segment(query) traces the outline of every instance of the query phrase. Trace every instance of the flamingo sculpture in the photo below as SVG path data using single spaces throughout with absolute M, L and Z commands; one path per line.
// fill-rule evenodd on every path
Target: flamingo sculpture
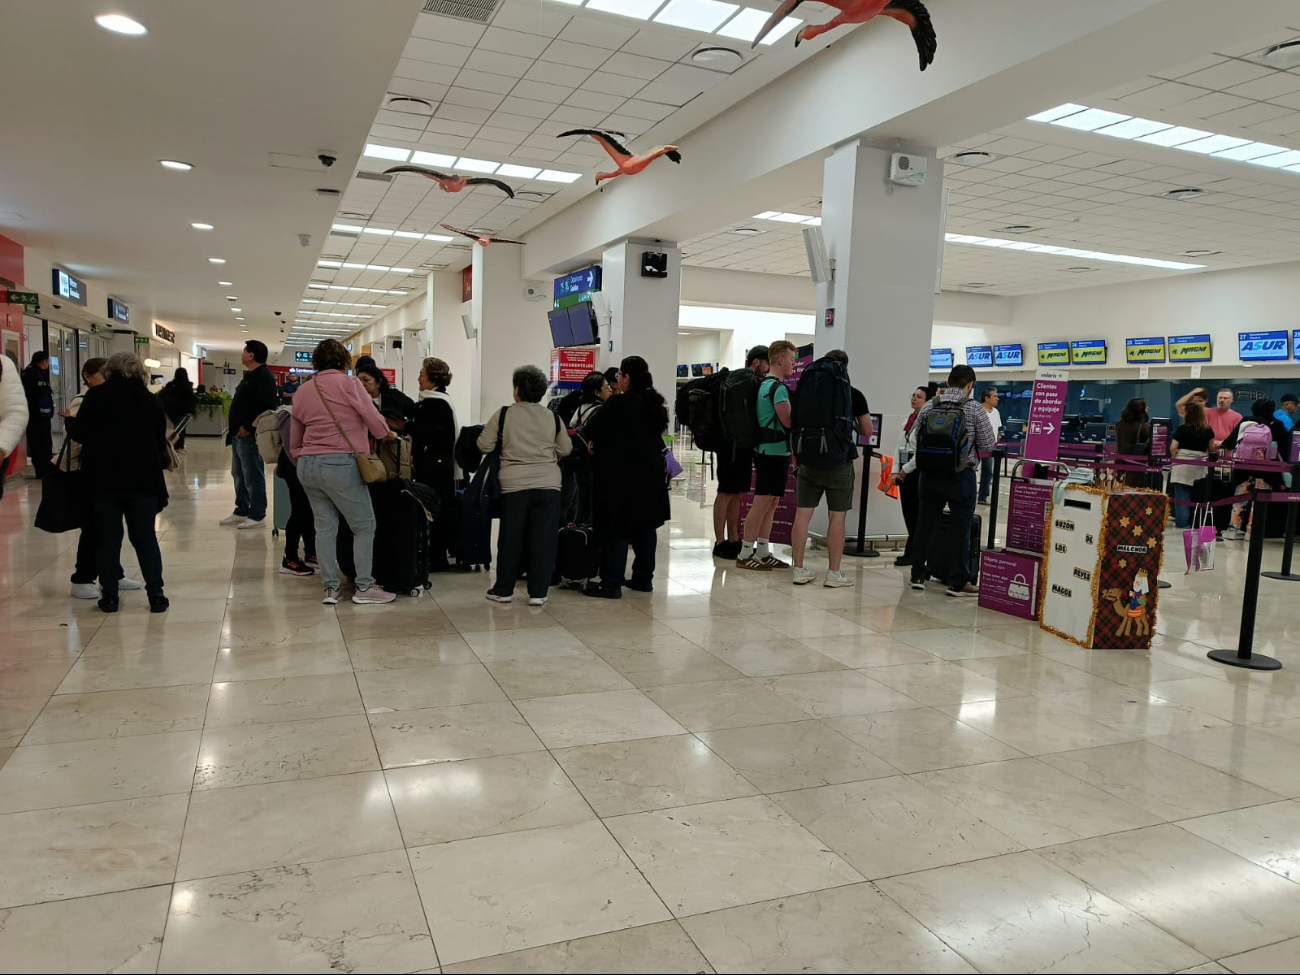
M 619 171 L 611 173 L 597 173 L 596 178 L 597 185 L 604 180 L 612 179 L 622 175 L 634 175 L 639 173 L 660 156 L 665 156 L 679 165 L 682 157 L 677 146 L 671 145 L 661 146 L 644 154 L 634 155 L 614 137 L 625 134 L 606 130 L 586 129 L 573 129 L 560 134 L 557 138 L 576 136 L 589 136 L 604 148 L 617 165 Z
M 512 188 L 502 181 L 487 177 L 465 177 L 455 174 L 449 174 L 421 166 L 409 165 L 400 165 L 385 170 L 383 174 L 414 173 L 437 182 L 442 191 L 448 193 L 458 193 L 471 186 L 480 185 L 489 185 L 499 189 L 513 199 L 515 194 Z
M 830 21 L 821 25 L 806 25 L 796 32 L 794 40 L 795 46 L 842 25 L 863 23 L 882 15 L 898 20 L 910 29 L 918 49 L 922 72 L 933 62 L 937 46 L 937 38 L 928 9 L 920 0 L 821 0 L 841 12 Z M 797 8 L 804 0 L 784 0 L 755 37 L 751 48 L 755 47 L 766 35 Z
M 475 241 L 481 246 L 486 247 L 493 243 L 505 243 L 523 245 L 526 243 L 519 240 L 494 236 L 489 232 L 478 233 L 452 226 L 445 223 L 439 224 L 443 229 Z

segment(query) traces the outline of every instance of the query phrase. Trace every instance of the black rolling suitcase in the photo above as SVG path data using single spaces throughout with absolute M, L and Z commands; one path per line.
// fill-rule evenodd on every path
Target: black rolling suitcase
M 590 526 L 567 526 L 560 529 L 557 543 L 555 576 L 553 582 L 568 588 L 583 589 L 600 574 L 601 558 L 601 549 Z
M 419 596 L 430 587 L 429 523 L 438 511 L 438 495 L 425 485 L 400 479 L 369 485 L 376 523 L 372 562 L 375 580 L 384 590 L 400 595 Z M 341 517 L 336 554 L 341 573 L 355 579 L 352 532 Z
M 939 527 L 936 531 L 927 568 L 930 577 L 946 584 L 949 578 L 951 514 L 946 509 L 941 515 Z M 981 515 L 977 513 L 973 515 L 969 543 L 970 583 L 978 584 L 980 564 L 982 525 Z

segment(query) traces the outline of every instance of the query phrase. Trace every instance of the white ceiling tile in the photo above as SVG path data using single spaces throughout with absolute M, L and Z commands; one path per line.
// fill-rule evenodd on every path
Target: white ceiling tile
M 403 58 L 454 66 L 463 65 L 473 49 L 462 45 L 446 43 L 419 37 L 410 37 L 402 54 Z
M 728 75 L 682 64 L 676 64 L 669 68 L 657 79 L 667 84 L 689 89 L 709 90 L 727 80 Z
M 1272 100 L 1275 96 L 1300 91 L 1300 76 L 1290 72 L 1278 71 L 1226 89 L 1232 94 L 1262 101 Z
M 578 89 L 572 93 L 566 101 L 567 105 L 582 108 L 601 110 L 609 112 L 619 108 L 627 100 L 625 96 L 582 89 Z
M 388 95 L 396 95 L 422 98 L 435 103 L 443 98 L 449 86 L 447 85 L 409 79 L 393 78 L 394 86 L 400 83 L 400 87 L 391 87 Z
M 620 52 L 611 56 L 602 66 L 602 70 L 645 80 L 651 80 L 657 77 L 672 66 L 671 62 Z
M 443 118 L 435 117 L 429 121 L 426 131 L 430 135 L 437 134 L 466 137 L 471 137 L 476 134 L 480 126 L 475 123 L 467 123 Z
M 417 16 L 412 32 L 413 36 L 449 43 L 473 47 L 484 32 L 484 27 L 454 18 L 433 14 Z
M 377 141 L 391 143 L 408 143 L 419 138 L 419 131 L 408 128 L 376 124 L 370 128 L 371 141 Z
M 511 114 L 507 112 L 498 112 L 493 114 L 487 124 L 494 127 L 520 132 L 526 134 L 532 132 L 540 122 L 537 118 Z
M 1217 54 L 1201 55 L 1190 61 L 1152 71 L 1152 75 L 1162 79 L 1177 79 L 1189 74 L 1215 66 L 1224 62 L 1226 58 Z
M 495 109 L 503 100 L 501 95 L 491 92 L 456 87 L 452 87 L 444 100 L 444 104 L 451 104 L 488 109 Z
M 455 87 L 480 90 L 503 95 L 508 94 L 518 82 L 514 77 L 468 68 L 461 70 L 455 81 Z
M 1262 122 L 1283 117 L 1289 114 L 1291 110 L 1281 106 L 1274 105 L 1264 102 L 1255 102 L 1245 107 L 1232 110 L 1213 117 L 1213 121 L 1217 124 L 1237 126 L 1248 128 L 1255 126 Z
M 574 91 L 574 87 L 550 84 L 525 78 L 517 83 L 510 94 L 528 99 L 557 105 L 563 102 Z
M 478 43 L 478 49 L 532 58 L 537 57 L 549 42 L 545 38 L 535 34 L 505 29 L 494 26 L 487 29 Z
M 482 140 L 489 140 L 501 144 L 509 144 L 512 148 L 517 146 L 528 133 L 513 129 L 488 125 L 484 125 L 475 136 L 475 141 Z
M 1206 119 L 1224 112 L 1245 107 L 1253 103 L 1249 99 L 1222 92 L 1212 92 L 1183 103 L 1179 107 L 1180 114 L 1186 113 L 1196 118 Z
M 387 110 L 380 110 L 376 115 L 375 123 L 379 125 L 390 126 L 414 131 L 418 133 L 423 131 L 425 124 L 431 113 L 427 111 L 420 114 Z M 408 134 L 407 138 L 414 138 Z
M 586 90 L 618 94 L 629 96 L 634 95 L 644 87 L 645 83 L 642 79 L 628 77 L 599 71 L 594 73 L 582 86 Z
M 676 107 L 638 99 L 630 99 L 619 109 L 621 113 L 654 121 L 659 121 L 667 117 L 674 111 Z
M 520 79 L 533 63 L 530 58 L 475 49 L 465 63 L 465 67 L 475 70 L 479 70 Z
M 534 80 L 555 85 L 575 88 L 588 78 L 593 71 L 587 68 L 544 61 L 536 61 L 525 74 L 525 80 Z
M 1122 100 L 1124 105 L 1142 109 L 1158 109 L 1176 106 L 1207 94 L 1206 89 L 1176 82 L 1166 82 L 1133 94 Z
M 624 133 L 628 139 L 635 139 L 652 124 L 646 120 L 620 114 L 611 114 L 602 121 L 600 128 Z M 627 146 L 634 152 L 647 148 L 647 146 L 641 146 L 635 147 Z
M 576 127 L 594 127 L 598 125 L 607 113 L 598 110 L 584 109 L 566 105 L 558 108 L 553 112 L 550 118 L 556 121 L 564 122 Z
M 549 116 L 557 106 L 550 102 L 537 100 L 511 95 L 504 99 L 498 110 L 516 115 L 528 117 L 540 120 Z
M 486 109 L 443 103 L 435 113 L 435 118 L 447 119 L 480 125 L 487 121 L 492 113 Z
M 620 49 L 625 52 L 668 61 L 676 61 L 688 54 L 697 46 L 697 40 L 685 38 L 674 32 L 658 28 L 646 28 L 640 30 L 626 43 Z
M 577 68 L 596 69 L 610 57 L 611 52 L 602 48 L 576 43 L 558 38 L 551 43 L 539 57 L 541 61 L 567 65 Z
M 612 51 L 618 49 L 628 42 L 638 31 L 637 27 L 592 20 L 580 20 L 575 18 L 557 35 L 562 39 L 579 44 L 602 48 Z
M 1269 100 L 1273 104 L 1281 105 L 1293 109 L 1300 109 L 1300 91 L 1275 96 Z
M 1266 76 L 1273 73 L 1271 69 L 1245 61 L 1229 60 L 1217 65 L 1183 76 L 1179 81 L 1213 90 L 1220 90 Z
M 411 79 L 442 84 L 449 84 L 453 83 L 458 72 L 457 67 L 403 58 L 399 63 L 391 87 L 399 89 L 403 87 L 403 79 Z

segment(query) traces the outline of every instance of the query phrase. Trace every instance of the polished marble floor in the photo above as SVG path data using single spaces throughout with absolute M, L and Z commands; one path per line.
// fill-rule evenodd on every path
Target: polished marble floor
M 1217 573 L 1182 578 L 1161 598 L 1157 645 L 1150 653 L 1086 651 L 968 602 L 909 591 L 888 558 L 851 565 L 855 589 L 793 588 L 786 574 L 744 574 L 709 558 L 708 511 L 693 492 L 674 498 L 675 521 L 662 532 L 657 592 L 608 603 L 557 592 L 544 609 L 486 603 L 483 576 L 438 575 L 431 595 L 389 606 L 320 606 L 317 580 L 279 576 L 277 540 L 217 526 L 233 498 L 220 446 L 195 439 L 159 525 L 172 611 L 151 617 L 135 592 L 112 618 L 66 594 L 75 540 L 30 529 L 36 493 L 11 481 L 0 520 L 0 972 L 1296 972 L 1300 953 L 1300 589 L 1265 581 L 1258 614 L 1259 645 L 1288 662 L 1279 674 L 1249 674 L 1206 661 L 1206 648 L 1235 645 L 1245 551 L 1225 543 Z

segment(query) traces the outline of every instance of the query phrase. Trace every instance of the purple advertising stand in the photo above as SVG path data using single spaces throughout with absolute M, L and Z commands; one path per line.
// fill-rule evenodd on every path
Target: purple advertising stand
M 1008 552 L 982 552 L 978 605 L 990 609 L 1028 620 L 1037 620 L 1039 608 L 1039 596 L 1040 558 Z
M 1025 460 L 1054 461 L 1058 458 L 1060 442 L 1059 437 L 1065 411 L 1068 389 L 1068 371 L 1040 369 L 1036 372 L 1022 456 Z

